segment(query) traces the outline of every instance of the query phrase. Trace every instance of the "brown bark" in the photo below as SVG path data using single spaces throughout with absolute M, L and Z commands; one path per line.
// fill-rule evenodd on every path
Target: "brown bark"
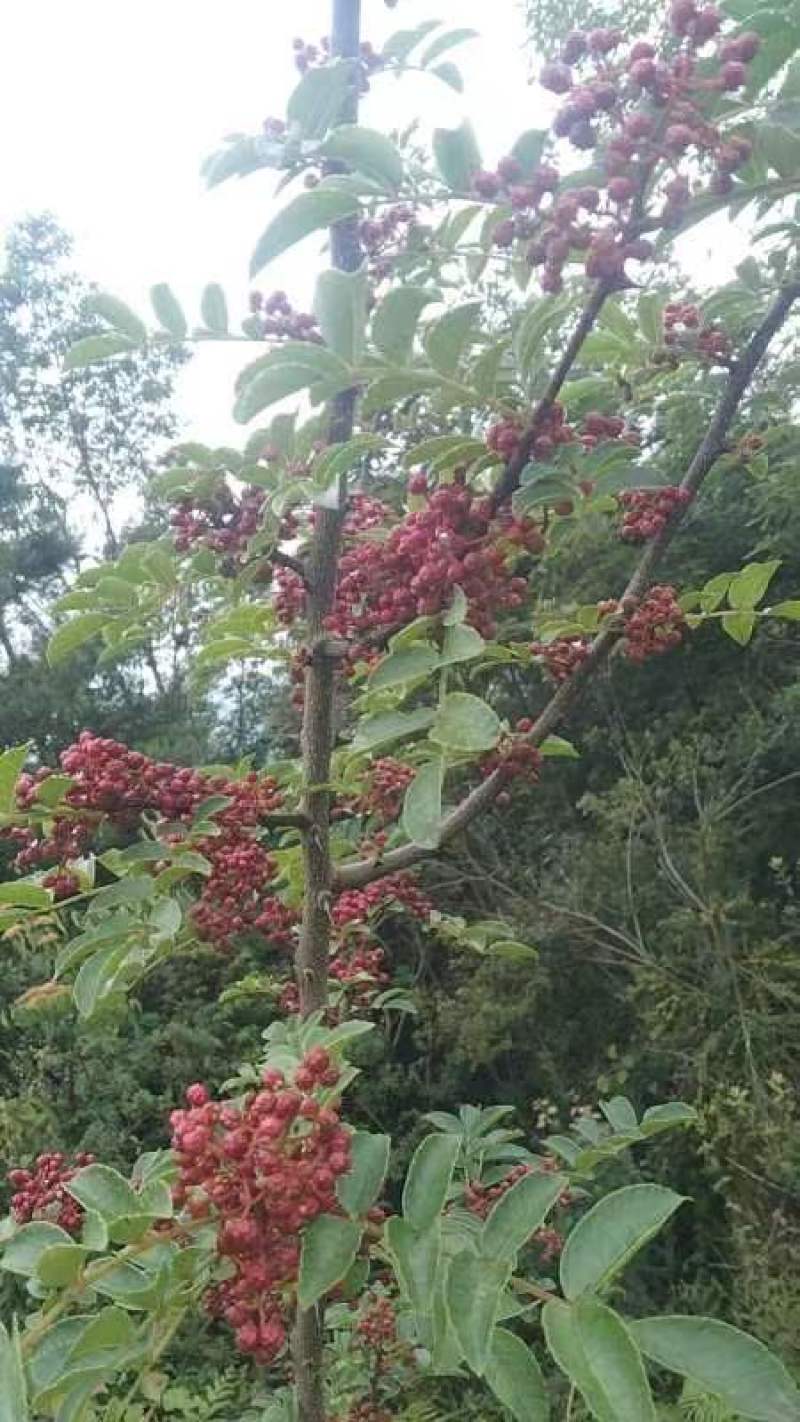
M 330 904 L 333 868 L 330 850 L 330 776 L 334 729 L 334 707 L 337 661 L 340 653 L 325 632 L 325 620 L 333 604 L 346 503 L 346 481 L 341 479 L 335 508 L 317 507 L 308 568 L 308 638 L 302 740 L 304 792 L 302 810 L 308 824 L 303 837 L 304 871 L 304 899 L 296 968 L 302 1015 L 307 1016 L 326 1004 L 330 940 Z M 324 1422 L 325 1410 L 323 1366 L 322 1307 L 298 1312 L 291 1341 L 299 1422 Z M 332 56 L 356 60 L 360 50 L 360 0 L 333 0 L 331 40 Z M 362 262 L 356 221 L 339 222 L 331 231 L 331 265 L 343 271 L 356 271 Z M 352 433 L 355 391 L 340 394 L 333 403 L 329 435 L 331 443 L 347 440 Z M 353 84 L 339 120 L 352 123 L 358 115 L 357 77 L 354 64 Z

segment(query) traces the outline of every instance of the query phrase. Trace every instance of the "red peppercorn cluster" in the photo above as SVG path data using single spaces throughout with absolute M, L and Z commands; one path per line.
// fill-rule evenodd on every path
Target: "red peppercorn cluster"
M 625 633 L 624 652 L 629 660 L 640 663 L 652 656 L 664 653 L 681 644 L 687 627 L 686 618 L 678 602 L 675 589 L 667 585 L 659 585 L 651 588 L 637 608 L 626 618 L 624 626 Z
M 369 933 L 359 933 L 355 945 L 351 943 L 340 949 L 332 958 L 329 969 L 330 977 L 346 990 L 347 1004 L 347 1015 L 356 1016 L 371 1009 L 376 998 L 384 991 L 391 981 L 390 975 L 386 970 L 386 955 L 384 950 Z
M 200 499 L 183 498 L 169 517 L 175 533 L 175 548 L 181 554 L 200 544 L 217 553 L 236 559 L 241 555 L 252 537 L 258 530 L 267 494 L 261 489 L 247 489 L 239 496 L 235 495 L 222 479 L 214 495 Z
M 200 804 L 211 795 L 222 794 L 234 802 L 218 812 L 215 822 L 226 830 L 257 826 L 261 817 L 283 804 L 275 780 L 251 772 L 241 780 L 231 781 L 224 776 L 211 776 L 187 767 L 179 767 L 169 762 L 157 762 L 115 740 L 96 736 L 84 729 L 76 742 L 60 755 L 62 769 L 76 782 L 64 795 L 68 804 L 77 809 L 104 813 L 116 822 L 125 824 L 145 810 L 157 812 L 168 820 L 180 820 L 193 816 Z
M 671 303 L 663 309 L 664 344 L 674 351 L 697 354 L 714 363 L 727 363 L 731 356 L 732 344 L 728 336 L 718 324 L 703 325 L 699 310 L 695 305 Z
M 409 236 L 417 229 L 416 212 L 412 206 L 404 203 L 387 206 L 379 215 L 363 219 L 359 225 L 359 239 L 366 254 L 368 275 L 374 285 L 384 280 L 392 271 L 395 260 L 407 250 Z
M 379 523 L 390 526 L 388 537 L 381 541 L 358 538 L 364 526 L 348 517 L 345 548 L 341 559 L 334 608 L 327 621 L 328 630 L 351 641 L 350 664 L 371 653 L 370 640 L 421 615 L 435 615 L 451 604 L 454 584 L 460 585 L 468 600 L 467 620 L 485 636 L 494 635 L 498 613 L 521 606 L 527 587 L 526 579 L 514 575 L 512 552 L 498 545 L 498 538 L 509 526 L 507 517 L 492 521 L 486 501 L 459 484 L 450 484 L 426 496 L 425 508 L 410 512 L 392 527 L 392 510 L 380 505 Z M 305 605 L 304 589 L 297 575 L 281 568 L 278 573 L 279 594 L 275 607 L 283 621 L 290 624 Z M 537 525 L 529 525 L 534 540 L 541 538 Z
M 747 80 L 747 66 L 760 48 L 758 36 L 750 32 L 722 40 L 711 59 L 699 53 L 720 31 L 723 16 L 714 4 L 699 5 L 693 0 L 674 0 L 669 13 L 669 31 L 659 49 L 646 39 L 626 47 L 622 30 L 604 27 L 568 35 L 559 58 L 543 66 L 539 82 L 564 100 L 553 122 L 553 133 L 580 150 L 597 150 L 602 176 L 597 185 L 560 190 L 560 172 L 546 164 L 527 177 L 514 157 L 504 158 L 496 171 L 478 171 L 472 178 L 473 191 L 483 200 L 508 204 L 512 215 L 501 218 L 494 231 L 494 244 L 505 249 L 524 241 L 528 264 L 542 269 L 541 284 L 547 292 L 561 291 L 565 264 L 584 259 L 586 276 L 608 280 L 624 278 L 626 261 L 647 261 L 653 254 L 653 244 L 642 236 L 634 203 L 655 172 L 659 219 L 668 225 L 679 219 L 692 194 L 688 175 L 679 169 L 679 160 L 688 153 L 711 164 L 710 189 L 723 193 L 731 188 L 731 174 L 748 160 L 752 147 L 746 138 L 721 131 L 702 111 L 718 93 L 739 90 Z
M 512 247 L 515 242 L 531 238 L 537 230 L 549 202 L 552 208 L 553 196 L 560 179 L 559 172 L 549 164 L 541 164 L 526 176 L 519 161 L 511 154 L 501 159 L 496 170 L 480 170 L 473 175 L 472 185 L 475 195 L 484 200 L 510 207 L 513 215 L 501 219 L 494 228 L 492 239 L 495 246 L 505 249 Z
M 529 457 L 534 461 L 547 461 L 553 458 L 559 446 L 579 442 L 585 449 L 593 449 L 599 442 L 619 439 L 626 443 L 638 443 L 638 432 L 626 426 L 623 417 L 606 415 L 595 411 L 589 412 L 578 427 L 568 424 L 564 408 L 556 401 L 545 412 L 538 424 Z M 516 456 L 526 428 L 520 417 L 506 417 L 489 428 L 486 434 L 487 447 L 507 462 Z
M 15 1168 L 8 1172 L 8 1181 L 15 1192 L 11 1200 L 11 1211 L 17 1223 L 24 1224 L 34 1220 L 44 1220 L 55 1223 L 72 1235 L 79 1236 L 85 1211 L 67 1191 L 67 1184 L 81 1168 L 94 1163 L 96 1157 L 87 1153 L 79 1153 L 70 1158 L 59 1152 L 40 1154 L 31 1169 Z
M 345 944 L 334 946 L 328 970 L 330 980 L 343 990 L 335 1005 L 329 1005 L 325 1015 L 326 1025 L 333 1026 L 354 1016 L 363 1016 L 372 1011 L 376 1000 L 392 981 L 386 969 L 386 953 L 367 929 L 349 929 Z M 300 1010 L 299 990 L 294 982 L 288 982 L 281 991 L 279 1005 L 282 1011 L 295 1016 Z
M 43 881 L 61 898 L 70 896 L 80 886 L 68 863 L 88 846 L 96 818 L 101 815 L 122 828 L 133 829 L 144 812 L 156 813 L 169 823 L 164 839 L 171 845 L 179 845 L 185 828 L 203 801 L 213 795 L 223 795 L 232 802 L 214 815 L 218 833 L 197 840 L 192 844 L 212 865 L 192 913 L 200 937 L 226 950 L 237 933 L 256 930 L 278 947 L 290 946 L 297 915 L 268 891 L 276 875 L 275 860 L 256 838 L 263 818 L 284 803 L 274 779 L 252 772 L 237 782 L 152 759 L 117 742 L 83 730 L 77 742 L 61 754 L 61 768 L 74 779 L 64 799 L 85 820 L 56 819 L 50 838 L 29 840 L 17 859 L 23 869 L 55 858 L 59 869 Z M 53 772 L 46 771 L 19 779 L 18 804 L 25 809 L 35 802 L 37 786 Z
M 392 1301 L 385 1297 L 374 1297 L 368 1300 L 367 1305 L 360 1317 L 355 1329 L 356 1336 L 366 1347 L 375 1351 L 381 1351 L 397 1342 L 397 1319 Z
M 602 441 L 618 440 L 628 444 L 639 444 L 639 436 L 637 431 L 627 426 L 622 417 L 605 415 L 600 412 L 593 411 L 584 416 L 579 433 L 579 439 L 584 448 L 591 449 Z
M 85 821 L 58 816 L 53 821 L 47 838 L 42 838 L 30 827 L 14 826 L 4 832 L 6 837 L 22 845 L 13 862 L 15 868 L 24 873 L 48 863 L 60 864 L 79 858 L 86 852 L 91 840 L 91 828 Z M 29 809 L 35 801 L 35 795 L 31 798 L 22 783 L 31 777 L 23 776 L 18 783 L 18 805 L 20 809 Z M 37 773 L 40 781 L 52 773 L 48 770 Z
M 342 891 L 334 901 L 331 913 L 333 925 L 340 929 L 351 923 L 359 924 L 385 910 L 401 906 L 404 911 L 421 920 L 428 920 L 433 908 L 431 901 L 419 888 L 410 874 L 401 872 L 374 881 L 363 889 Z
M 558 683 L 564 682 L 585 662 L 590 650 L 590 639 L 585 636 L 556 638 L 548 643 L 532 643 L 530 650 L 545 666 L 550 676 Z
M 254 336 L 320 343 L 322 339 L 316 317 L 312 314 L 296 311 L 284 291 L 278 290 L 266 296 L 256 291 L 251 293 L 249 303 L 251 315 L 258 321 L 258 331 L 253 331 Z
M 406 789 L 415 776 L 414 768 L 392 757 L 381 757 L 371 763 L 362 792 L 354 802 L 354 809 L 385 824 L 396 820 L 401 810 Z
M 177 504 L 170 516 L 176 551 L 184 554 L 198 547 L 204 547 L 223 557 L 219 570 L 230 576 L 237 574 L 246 560 L 250 540 L 260 530 L 267 494 L 262 488 L 246 487 L 240 492 L 234 492 L 224 477 L 220 477 L 213 491 L 199 496 L 184 496 Z M 302 477 L 308 473 L 314 456 L 324 448 L 324 441 L 314 444 L 311 459 L 289 462 L 285 472 Z M 281 520 L 278 539 L 291 539 L 296 533 L 297 523 L 293 514 L 289 513 Z M 254 457 L 269 463 L 280 459 L 279 451 L 266 443 L 263 449 Z M 272 570 L 267 560 L 266 565 L 271 580 Z
M 690 491 L 680 486 L 668 486 L 657 489 L 638 489 L 626 490 L 617 495 L 617 501 L 623 512 L 620 528 L 620 536 L 624 541 L 632 543 L 643 543 L 658 535 L 678 510 L 685 507 L 691 502 L 692 496 Z
M 309 69 L 320 67 L 330 62 L 331 56 L 330 41 L 328 36 L 323 36 L 317 45 L 305 41 L 299 37 L 295 38 L 292 43 L 295 66 L 301 74 L 307 73 Z M 362 93 L 369 90 L 368 75 L 383 66 L 383 58 L 367 40 L 360 44 L 359 53 L 359 86 Z
M 466 1183 L 464 1194 L 464 1202 L 467 1209 L 484 1221 L 494 1205 L 518 1180 L 531 1173 L 532 1167 L 522 1163 L 512 1168 L 500 1181 L 488 1186 L 479 1180 Z M 564 1237 L 560 1231 L 552 1227 L 542 1226 L 531 1235 L 529 1243 L 535 1245 L 539 1251 L 541 1264 L 547 1264 L 558 1257 L 563 1249 Z M 572 1193 L 566 1189 L 559 1198 L 558 1205 L 567 1206 L 572 1202 Z M 543 1160 L 542 1164 L 547 1169 L 558 1169 L 557 1162 L 550 1164 Z
M 264 1074 L 262 1088 L 237 1105 L 212 1101 L 206 1088 L 197 1083 L 186 1091 L 187 1108 L 171 1113 L 172 1139 L 180 1172 L 175 1201 L 198 1219 L 210 1213 L 218 1222 L 217 1249 L 234 1269 L 234 1275 L 212 1289 L 206 1301 L 210 1311 L 234 1327 L 237 1347 L 263 1365 L 271 1362 L 284 1349 L 291 1310 L 291 1296 L 299 1268 L 301 1232 L 318 1214 L 339 1212 L 335 1182 L 350 1169 L 350 1132 L 341 1125 L 338 1111 L 318 1100 L 318 1088 L 335 1086 L 341 1074 L 327 1051 L 318 1046 L 305 1054 L 290 1086 L 281 1072 L 269 1068 Z
M 537 748 L 529 744 L 523 737 L 532 730 L 534 722 L 529 718 L 523 718 L 517 722 L 516 728 L 520 738 L 509 737 L 502 741 L 495 750 L 484 756 L 480 764 L 480 773 L 485 779 L 496 770 L 500 771 L 504 779 L 511 780 L 517 779 L 535 785 L 538 781 L 543 758 Z
M 540 1227 L 533 1236 L 533 1241 L 539 1251 L 540 1257 L 540 1262 L 544 1265 L 552 1262 L 559 1257 L 563 1250 L 565 1240 L 563 1234 L 557 1229 L 550 1227 Z
M 524 422 L 519 418 L 506 417 L 489 427 L 486 432 L 486 444 L 488 449 L 497 454 L 507 463 L 516 455 L 525 431 Z
M 513 1168 L 501 1180 L 489 1186 L 478 1180 L 466 1182 L 464 1193 L 464 1201 L 466 1208 L 480 1219 L 484 1220 L 497 1200 L 501 1198 L 516 1182 L 531 1172 L 531 1165 L 521 1163 Z
M 229 950 L 233 937 L 256 928 L 284 948 L 291 943 L 290 928 L 297 920 L 293 914 L 285 927 L 273 923 L 273 915 L 264 908 L 268 901 L 268 887 L 275 876 L 276 868 L 274 860 L 263 847 L 245 834 L 228 834 L 222 837 L 202 841 L 198 847 L 212 865 L 212 873 L 204 882 L 200 897 L 191 913 L 199 936 L 222 950 Z
M 60 867 L 52 871 L 43 878 L 42 883 L 43 887 L 53 890 L 54 901 L 60 901 L 74 896 L 80 892 L 80 881 L 77 875 Z
M 433 909 L 431 901 L 418 887 L 409 873 L 398 873 L 373 882 L 363 890 L 348 890 L 338 895 L 331 910 L 332 944 L 328 973 L 330 980 L 343 990 L 335 1005 L 329 1009 L 326 1020 L 333 1025 L 351 1016 L 364 1014 L 373 1010 L 376 1000 L 391 983 L 385 952 L 371 928 L 386 911 L 400 910 L 423 922 L 428 922 Z M 296 1014 L 300 1007 L 299 993 L 295 982 L 287 982 L 280 993 L 279 1004 L 284 1013 Z

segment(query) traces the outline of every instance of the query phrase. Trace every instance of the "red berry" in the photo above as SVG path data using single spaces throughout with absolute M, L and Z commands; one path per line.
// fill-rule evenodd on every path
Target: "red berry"
M 747 77 L 746 65 L 739 61 L 732 60 L 724 64 L 720 72 L 720 86 L 725 91 L 732 91 L 741 87 L 746 83 Z
M 567 93 L 572 86 L 572 73 L 567 64 L 556 62 L 550 62 L 544 66 L 540 73 L 539 80 L 543 87 L 557 94 Z

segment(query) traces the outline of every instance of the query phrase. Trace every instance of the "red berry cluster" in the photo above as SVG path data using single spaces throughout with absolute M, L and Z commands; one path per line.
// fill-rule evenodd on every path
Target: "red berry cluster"
M 356 1016 L 371 1009 L 375 1000 L 391 981 L 390 975 L 386 970 L 386 953 L 367 932 L 358 935 L 355 946 L 349 945 L 339 950 L 331 960 L 329 971 L 331 978 L 347 991 L 348 1013 Z
M 530 451 L 530 459 L 545 461 L 552 459 L 559 446 L 578 442 L 586 449 L 592 449 L 601 441 L 619 439 L 626 443 L 638 443 L 639 436 L 636 431 L 627 427 L 623 418 L 618 416 L 608 416 L 596 411 L 589 412 L 578 427 L 569 424 L 563 407 L 556 401 L 544 413 L 537 425 L 536 436 Z M 519 417 L 506 417 L 489 428 L 486 434 L 487 447 L 507 462 L 517 454 L 526 426 Z
M 516 1182 L 531 1172 L 531 1165 L 522 1163 L 512 1168 L 500 1181 L 488 1186 L 479 1180 L 466 1182 L 464 1193 L 464 1202 L 467 1209 L 481 1219 L 485 1220 L 496 1201 L 502 1197 Z
M 367 929 L 348 930 L 347 943 L 335 946 L 328 969 L 330 981 L 345 991 L 338 1002 L 327 1009 L 325 1019 L 327 1025 L 333 1026 L 352 1016 L 362 1016 L 373 1010 L 376 1000 L 391 982 L 390 974 L 386 970 L 386 953 Z M 290 982 L 283 987 L 279 1000 L 280 1010 L 293 1016 L 300 1012 L 300 996 L 296 983 Z
M 233 1275 L 211 1290 L 207 1302 L 212 1314 L 223 1317 L 235 1330 L 237 1347 L 263 1365 L 272 1361 L 285 1347 L 292 1289 L 298 1274 L 301 1231 L 321 1213 L 338 1213 L 335 1182 L 350 1169 L 350 1133 L 341 1124 L 337 1109 L 320 1104 L 317 1089 L 336 1085 L 340 1073 L 327 1051 L 317 1046 L 306 1053 L 289 1086 L 281 1072 L 270 1069 L 263 1074 L 263 1087 L 236 1105 L 212 1101 L 204 1086 L 196 1084 L 186 1091 L 188 1109 L 173 1112 L 171 1121 L 180 1174 L 176 1202 L 198 1219 L 212 1212 L 219 1222 L 217 1251 L 234 1269 Z
M 316 317 L 312 314 L 296 311 L 292 306 L 285 292 L 278 290 L 265 297 L 258 291 L 251 293 L 249 300 L 251 315 L 258 323 L 258 330 L 253 329 L 253 334 L 265 339 L 269 337 L 299 341 L 322 342 Z
M 480 770 L 482 777 L 486 778 L 496 770 L 500 771 L 504 779 L 510 780 L 517 779 L 534 785 L 538 782 L 542 761 L 542 757 L 539 751 L 525 740 L 509 737 L 500 743 L 497 748 L 481 759 Z M 523 718 L 517 722 L 516 730 L 522 738 L 533 729 L 533 721 L 529 718 Z
M 531 651 L 544 665 L 552 678 L 558 683 L 566 681 L 587 659 L 590 649 L 590 639 L 585 636 L 556 638 L 548 643 L 531 643 Z
M 355 1328 L 356 1335 L 370 1350 L 381 1351 L 397 1342 L 397 1322 L 394 1307 L 390 1299 L 383 1297 L 376 1297 L 369 1300 Z
M 392 757 L 382 757 L 371 762 L 362 793 L 353 803 L 353 807 L 359 812 L 386 824 L 396 820 L 401 810 L 406 789 L 416 774 L 412 767 Z
M 80 1232 L 85 1211 L 67 1191 L 67 1184 L 81 1168 L 94 1163 L 96 1157 L 87 1153 L 79 1153 L 70 1159 L 59 1151 L 38 1155 L 32 1169 L 15 1168 L 8 1172 L 8 1181 L 15 1192 L 11 1200 L 11 1212 L 19 1225 L 35 1220 L 45 1220 L 57 1224 L 69 1233 L 77 1236 Z
M 292 44 L 295 66 L 301 74 L 307 73 L 309 69 L 319 67 L 328 63 L 331 57 L 330 42 L 328 36 L 323 36 L 317 45 L 305 41 L 299 37 L 295 38 Z M 383 65 L 382 57 L 367 40 L 360 44 L 359 53 L 359 86 L 362 93 L 369 90 L 368 75 Z
M 44 881 L 60 897 L 68 897 L 78 889 L 78 879 L 68 867 L 77 851 L 84 852 L 99 816 L 124 829 L 135 828 L 144 812 L 156 813 L 168 823 L 163 837 L 168 845 L 178 845 L 201 803 L 211 795 L 223 795 L 232 802 L 214 815 L 218 833 L 192 842 L 212 865 L 192 913 L 200 936 L 224 950 L 242 931 L 255 930 L 277 945 L 288 946 L 297 915 L 267 891 L 277 872 L 274 860 L 257 838 L 262 818 L 282 805 L 283 798 L 274 779 L 251 772 L 237 782 L 152 759 L 117 742 L 83 730 L 77 742 L 61 754 L 61 766 L 75 781 L 65 794 L 66 803 L 85 819 L 56 818 L 50 839 L 29 841 L 17 860 L 24 859 L 23 868 L 55 858 L 60 868 Z M 37 785 L 52 772 L 44 771 L 33 777 L 24 774 L 18 783 L 18 804 L 25 809 L 35 802 Z
M 624 626 L 625 633 L 624 652 L 629 660 L 640 663 L 652 656 L 664 653 L 681 644 L 687 627 L 686 618 L 678 602 L 675 589 L 667 585 L 653 586 L 637 608 L 626 618 Z
M 639 435 L 637 431 L 627 426 L 622 417 L 605 415 L 601 412 L 593 411 L 584 416 L 579 433 L 580 443 L 587 449 L 593 449 L 599 442 L 619 439 L 623 443 L 635 445 L 639 443 Z
M 521 606 L 528 583 L 513 573 L 513 549 L 503 550 L 497 538 L 510 527 L 507 517 L 492 520 L 487 502 L 459 484 L 450 484 L 427 495 L 425 508 L 409 512 L 382 541 L 357 538 L 364 528 L 357 509 L 355 519 L 349 514 L 345 530 L 347 541 L 341 560 L 333 611 L 327 621 L 328 630 L 351 641 L 351 663 L 371 652 L 370 640 L 419 616 L 439 614 L 451 603 L 455 583 L 461 586 L 468 600 L 467 620 L 488 638 L 495 633 L 497 613 Z M 290 624 L 305 605 L 304 589 L 296 574 L 279 569 L 276 608 L 283 620 Z M 379 523 L 391 523 L 391 509 L 380 505 Z M 537 525 L 518 524 L 514 528 L 527 528 L 536 542 L 541 536 Z
M 333 946 L 328 970 L 330 981 L 345 991 L 338 1003 L 329 1010 L 327 1020 L 332 1025 L 352 1015 L 363 1014 L 373 1010 L 375 1001 L 391 982 L 384 950 L 376 938 L 370 926 L 387 911 L 399 909 L 423 922 L 428 922 L 433 906 L 408 873 L 399 873 L 374 882 L 362 890 L 348 890 L 338 896 L 332 908 Z M 299 991 L 291 981 L 284 986 L 279 999 L 281 1010 L 291 1014 L 298 1013 L 300 1006 Z
M 175 532 L 175 548 L 180 553 L 188 552 L 199 543 L 217 553 L 233 558 L 240 557 L 252 537 L 258 530 L 266 498 L 265 490 L 247 488 L 241 495 L 236 497 L 224 481 L 220 481 L 218 489 L 213 496 L 197 499 L 183 498 L 170 516 L 170 522 Z
M 407 204 L 396 204 L 385 208 L 381 215 L 364 219 L 359 225 L 359 238 L 367 258 L 367 271 L 373 285 L 378 284 L 391 274 L 395 260 L 407 250 L 409 237 L 418 230 L 415 210 Z
M 487 447 L 490 451 L 499 455 L 506 463 L 516 455 L 525 432 L 525 423 L 520 417 L 505 417 L 487 429 L 485 438 Z M 414 488 L 411 492 L 418 492 Z
M 643 543 L 658 535 L 677 511 L 691 503 L 692 495 L 690 491 L 680 486 L 667 486 L 662 488 L 625 490 L 616 496 L 620 508 L 624 511 L 620 526 L 620 536 L 624 541 L 632 543 Z
M 689 352 L 702 356 L 712 362 L 726 364 L 731 356 L 732 344 L 728 335 L 716 324 L 704 325 L 697 305 L 670 303 L 663 309 L 664 344 L 674 351 Z
M 583 258 L 587 276 L 608 280 L 624 278 L 626 261 L 650 259 L 654 246 L 642 236 L 635 202 L 650 190 L 660 204 L 659 219 L 667 224 L 679 219 L 691 195 L 689 178 L 677 165 L 687 152 L 712 162 L 711 189 L 725 192 L 731 185 L 731 174 L 750 158 L 749 140 L 723 132 L 703 114 L 703 103 L 720 92 L 736 91 L 746 83 L 748 65 L 759 49 L 758 35 L 747 33 L 722 41 L 713 58 L 714 70 L 698 53 L 720 30 L 723 16 L 714 4 L 699 5 L 693 0 L 674 0 L 669 15 L 671 35 L 666 36 L 661 55 L 653 43 L 642 39 L 625 49 L 622 30 L 607 27 L 570 33 L 559 58 L 543 66 L 539 79 L 545 88 L 565 98 L 552 126 L 555 134 L 580 150 L 598 149 L 602 177 L 597 186 L 561 190 L 558 170 L 544 164 L 527 178 L 514 157 L 503 159 L 496 172 L 480 171 L 473 176 L 473 190 L 483 200 L 505 202 L 513 211 L 496 225 L 493 241 L 502 248 L 525 240 L 527 262 L 542 269 L 542 287 L 549 292 L 561 290 L 565 264 Z
M 489 1186 L 480 1181 L 467 1182 L 464 1193 L 464 1202 L 467 1209 L 484 1221 L 494 1205 L 518 1180 L 531 1173 L 532 1167 L 526 1164 L 519 1164 L 511 1169 L 501 1180 Z M 531 1236 L 530 1243 L 536 1246 L 539 1251 L 541 1264 L 547 1264 L 559 1256 L 563 1248 L 564 1238 L 559 1230 L 547 1226 L 537 1229 Z M 559 1205 L 568 1206 L 572 1201 L 572 1193 L 567 1188 L 559 1198 Z M 540 1164 L 548 1170 L 557 1168 L 556 1162 L 546 1158 Z
M 534 1233 L 533 1240 L 539 1251 L 541 1264 L 549 1264 L 560 1256 L 564 1246 L 564 1235 L 556 1229 L 551 1227 L 542 1227 Z
M 91 828 L 85 821 L 58 816 L 53 820 L 48 838 L 41 838 L 33 828 L 16 826 L 6 831 L 7 837 L 23 845 L 14 859 L 14 867 L 21 872 L 26 872 L 48 863 L 62 864 L 68 861 L 80 858 L 86 851 L 91 840 Z M 26 784 L 34 778 L 40 783 L 52 773 L 48 769 L 38 771 L 36 777 L 22 776 L 17 787 L 17 804 L 20 809 L 30 809 L 36 800 L 35 791 L 32 796 Z
M 76 874 L 63 868 L 53 870 L 42 879 L 42 886 L 53 891 L 54 900 L 58 902 L 72 897 L 80 892 L 80 880 Z
M 263 847 L 245 834 L 229 833 L 221 837 L 203 840 L 197 847 L 212 864 L 212 873 L 204 882 L 200 897 L 192 912 L 198 935 L 223 950 L 229 949 L 234 937 L 255 928 L 277 946 L 286 947 L 291 944 L 291 929 L 297 921 L 295 915 L 280 904 L 281 913 L 276 916 L 268 888 L 276 873 L 275 861 Z
M 350 924 L 359 924 L 385 910 L 400 906 L 407 913 L 422 920 L 429 919 L 433 907 L 430 900 L 419 888 L 410 874 L 400 872 L 375 881 L 362 889 L 345 890 L 335 899 L 332 910 L 332 921 L 335 927 L 342 928 Z

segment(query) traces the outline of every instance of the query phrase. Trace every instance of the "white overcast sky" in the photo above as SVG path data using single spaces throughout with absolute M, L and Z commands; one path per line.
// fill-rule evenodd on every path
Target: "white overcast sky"
M 244 314 L 249 253 L 272 212 L 274 175 L 266 171 L 206 192 L 199 175 L 201 161 L 229 131 L 257 132 L 267 114 L 281 115 L 295 79 L 290 42 L 296 33 L 315 43 L 328 28 L 329 0 L 138 0 L 134 6 L 111 0 L 3 0 L 4 75 L 0 95 L 0 124 L 4 139 L 0 167 L 0 232 L 25 213 L 50 209 L 75 238 L 77 264 L 86 275 L 129 302 L 147 319 L 149 286 L 168 280 L 195 320 L 200 289 L 211 279 L 224 284 L 232 310 Z M 378 127 L 400 125 L 419 115 L 425 125 L 455 126 L 467 113 L 473 118 L 489 165 L 497 160 L 524 128 L 543 126 L 550 108 L 529 81 L 519 0 L 401 0 L 392 12 L 379 0 L 362 0 L 364 34 L 378 49 L 389 32 L 436 16 L 449 25 L 472 25 L 482 36 L 454 53 L 467 81 L 463 97 L 426 76 L 376 77 L 362 110 L 362 122 Z M 232 376 L 242 361 L 242 349 L 203 346 L 182 378 L 178 401 L 191 436 L 213 442 L 231 439 L 236 430 L 229 418 Z M 279 260 L 258 279 L 261 288 L 284 287 L 299 304 L 308 304 L 313 284 L 314 238 L 299 254 Z M 691 263 L 701 273 L 713 246 L 714 274 L 741 254 L 729 227 L 692 238 Z

